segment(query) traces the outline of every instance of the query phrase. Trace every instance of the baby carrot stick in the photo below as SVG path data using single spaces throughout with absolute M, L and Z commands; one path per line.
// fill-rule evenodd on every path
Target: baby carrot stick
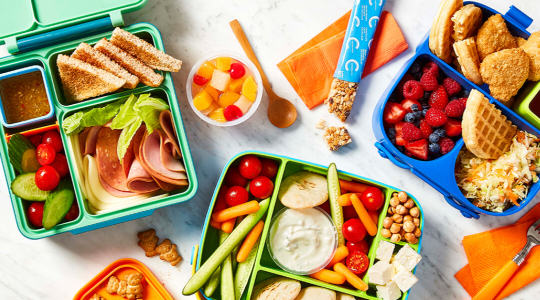
M 348 190 L 346 191 L 357 193 L 362 193 L 370 186 L 368 185 L 352 181 L 340 180 L 339 179 L 341 189 Z
M 342 194 L 339 198 L 338 196 L 338 203 L 342 206 L 351 206 L 352 204 L 351 200 L 350 202 L 350 197 L 352 194 L 356 194 L 359 199 L 363 193 L 344 193 L 346 194 Z
M 351 271 L 342 263 L 338 262 L 338 263 L 334 265 L 334 271 L 344 276 L 347 282 L 348 282 L 354 287 L 358 289 L 363 291 L 367 291 L 368 289 L 368 285 L 361 279 Z
M 377 227 L 376 225 L 362 203 L 359 199 L 354 193 L 350 198 L 353 205 L 361 221 L 364 225 L 369 235 L 374 236 L 377 234 Z
M 344 259 L 349 255 L 349 251 L 347 247 L 344 245 L 342 245 L 337 248 L 333 258 L 329 264 L 328 263 L 327 268 L 331 268 L 333 266 L 338 262 L 339 262 Z
M 330 270 L 324 269 L 321 270 L 315 273 L 308 275 L 311 277 L 331 284 L 335 284 L 339 285 L 344 283 L 346 279 L 345 280 L 345 276 L 339 273 Z
M 221 223 L 221 230 L 222 230 L 227 233 L 231 233 L 233 230 L 236 222 L 236 218 L 235 218 L 228 220 Z
M 212 219 L 216 222 L 222 222 L 241 216 L 256 212 L 259 210 L 259 203 L 254 200 L 238 205 L 234 206 L 212 214 Z
M 237 262 L 240 263 L 244 262 L 247 258 L 250 252 L 256 243 L 260 236 L 264 227 L 264 223 L 261 219 L 257 224 L 249 233 L 246 237 L 237 255 Z
M 214 228 L 219 230 L 220 229 L 221 229 L 222 224 L 218 222 L 216 222 L 211 219 L 210 220 L 210 225 Z

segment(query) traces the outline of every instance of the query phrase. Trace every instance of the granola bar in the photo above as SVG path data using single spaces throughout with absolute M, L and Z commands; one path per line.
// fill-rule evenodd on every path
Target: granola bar
M 342 122 L 345 122 L 349 115 L 352 108 L 353 103 L 356 96 L 356 92 L 358 87 L 358 83 L 354 83 L 334 78 L 332 83 L 330 92 L 328 97 L 325 101 L 328 107 L 328 111 L 337 115 Z
M 331 127 L 327 127 L 324 132 L 323 137 L 330 151 L 337 151 L 341 147 L 351 143 L 352 141 L 347 129 L 344 127 L 337 127 L 333 126 Z

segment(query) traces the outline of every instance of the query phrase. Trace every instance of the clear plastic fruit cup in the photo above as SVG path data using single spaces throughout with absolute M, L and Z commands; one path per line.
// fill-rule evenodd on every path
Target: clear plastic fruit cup
M 186 88 L 187 98 L 190 105 L 196 115 L 206 122 L 213 125 L 224 127 L 237 125 L 249 119 L 256 111 L 262 99 L 263 89 L 262 80 L 260 74 L 254 64 L 246 57 L 238 53 L 230 51 L 220 51 L 211 53 L 203 57 L 195 63 L 190 72 L 187 79 Z M 220 122 L 216 121 L 205 115 L 194 106 L 193 100 L 194 98 L 193 79 L 196 73 L 204 62 L 213 60 L 219 57 L 229 57 L 240 62 L 250 71 L 245 73 L 252 75 L 257 85 L 257 95 L 255 100 L 247 112 L 241 117 L 232 121 Z M 210 81 L 206 84 L 208 85 Z

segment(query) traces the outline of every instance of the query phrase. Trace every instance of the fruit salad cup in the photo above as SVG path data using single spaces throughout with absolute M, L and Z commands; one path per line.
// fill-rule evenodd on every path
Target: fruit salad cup
M 223 51 L 207 55 L 199 60 L 192 69 L 187 79 L 187 97 L 192 108 L 199 117 L 208 123 L 218 126 L 232 126 L 242 123 L 254 114 L 261 101 L 263 90 L 261 77 L 256 68 L 247 58 L 233 52 Z

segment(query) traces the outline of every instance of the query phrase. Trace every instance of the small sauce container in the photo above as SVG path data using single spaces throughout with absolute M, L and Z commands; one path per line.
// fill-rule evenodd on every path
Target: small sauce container
M 18 128 L 36 124 L 54 119 L 54 107 L 52 103 L 50 92 L 44 72 L 43 68 L 39 66 L 28 67 L 0 74 L 0 100 L 1 122 L 4 127 L 9 128 Z M 29 114 L 32 116 L 28 118 L 24 114 Z

